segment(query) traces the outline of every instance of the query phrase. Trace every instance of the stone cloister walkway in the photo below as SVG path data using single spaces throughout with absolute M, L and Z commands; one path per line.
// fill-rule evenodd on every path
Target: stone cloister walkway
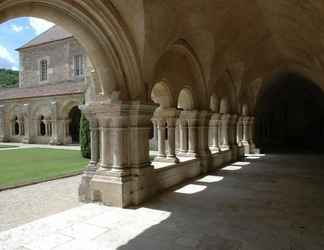
M 97 204 L 83 204 L 69 210 L 0 233 L 0 249 L 22 249 L 26 250 L 51 249 L 87 250 L 96 249 L 104 250 L 109 249 L 161 249 L 264 250 L 319 250 L 324 248 L 324 156 L 306 155 L 269 155 L 262 157 L 247 157 L 245 161 L 226 166 L 223 169 L 192 181 L 187 184 L 165 193 L 137 208 L 123 209 L 108 207 Z M 13 216 L 19 208 L 19 203 L 35 197 L 17 197 L 16 207 L 0 210 L 0 225 L 6 216 Z M 56 202 L 50 199 L 46 205 L 52 207 Z M 66 194 L 72 191 L 68 188 Z M 57 191 L 54 189 L 48 193 Z M 4 197 L 0 197 L 2 203 Z M 77 181 L 72 178 L 71 182 Z

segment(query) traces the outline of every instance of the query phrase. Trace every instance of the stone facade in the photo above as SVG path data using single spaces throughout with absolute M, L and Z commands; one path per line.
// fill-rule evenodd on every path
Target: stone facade
M 87 58 L 84 50 L 72 35 L 64 31 L 59 26 L 55 26 L 22 47 L 18 49 L 20 56 L 20 71 L 19 88 L 3 90 L 0 90 L 0 141 L 46 144 L 65 144 L 78 143 L 77 139 L 77 135 L 72 136 L 72 131 L 78 131 L 79 128 L 72 127 L 80 125 L 75 121 L 71 125 L 72 119 L 77 119 L 78 114 L 71 114 L 72 110 L 78 112 L 76 109 L 82 102 L 86 86 Z M 46 79 L 41 80 L 41 60 L 46 60 Z M 61 34 L 61 38 L 57 40 L 53 36 Z M 78 57 L 78 65 L 76 67 L 76 57 Z M 75 71 L 78 66 L 78 72 Z

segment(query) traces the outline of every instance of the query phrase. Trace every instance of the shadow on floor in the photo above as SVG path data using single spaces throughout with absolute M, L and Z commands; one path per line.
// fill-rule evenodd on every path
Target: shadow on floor
M 226 250 L 230 249 L 253 250 L 295 249 L 297 250 L 324 249 L 324 198 L 323 194 L 324 188 L 323 176 L 324 178 L 323 156 L 299 155 L 269 155 L 262 158 L 237 162 L 222 169 L 162 195 L 143 206 L 150 209 L 170 212 L 170 216 L 162 222 L 151 227 L 132 239 L 126 244 L 118 248 L 119 250 L 134 249 L 200 249 Z

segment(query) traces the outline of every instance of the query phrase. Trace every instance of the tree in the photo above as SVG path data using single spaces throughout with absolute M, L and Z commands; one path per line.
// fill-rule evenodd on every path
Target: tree
M 82 112 L 80 120 L 80 137 L 81 155 L 85 158 L 86 158 L 90 159 L 91 155 L 91 151 L 90 136 L 90 129 L 89 122 L 86 118 L 84 114 Z M 84 100 L 83 98 L 83 102 L 84 104 Z
M 20 72 L 11 70 L 5 69 L 0 69 L 0 88 L 3 87 L 16 87 L 19 81 L 19 73 Z

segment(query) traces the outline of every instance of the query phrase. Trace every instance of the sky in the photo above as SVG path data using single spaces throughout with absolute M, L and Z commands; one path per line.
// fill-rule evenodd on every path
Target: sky
M 19 55 L 16 49 L 20 47 L 34 38 L 48 29 L 54 25 L 54 24 L 46 20 L 32 17 L 23 17 L 10 20 L 4 23 L 0 24 L 0 68 L 3 68 L 15 70 L 19 70 Z

